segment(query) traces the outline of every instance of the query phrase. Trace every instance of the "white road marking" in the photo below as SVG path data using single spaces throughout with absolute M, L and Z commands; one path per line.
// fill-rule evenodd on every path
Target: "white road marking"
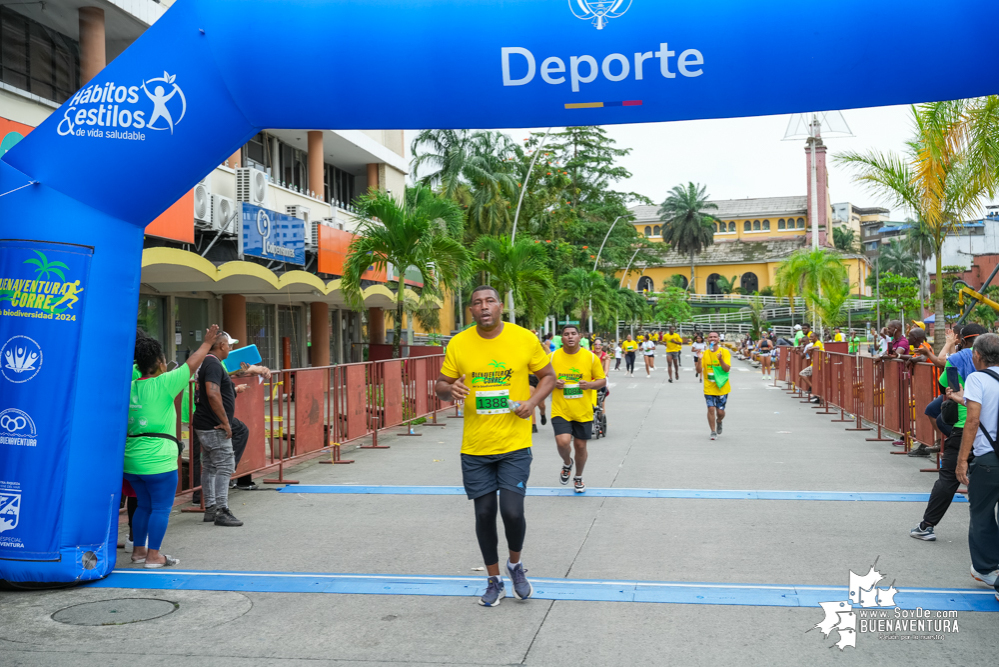
M 638 387 L 638 384 L 632 384 L 628 385 L 627 389 L 633 389 Z

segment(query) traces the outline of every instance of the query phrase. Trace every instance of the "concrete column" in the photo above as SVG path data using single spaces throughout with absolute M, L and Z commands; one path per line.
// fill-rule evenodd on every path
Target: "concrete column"
M 325 200 L 324 175 L 324 159 L 323 136 L 322 131 L 308 131 L 308 187 L 320 199 Z
M 105 14 L 103 9 L 96 7 L 81 7 L 79 10 L 80 64 L 82 84 L 85 85 L 107 65 L 106 57 Z
M 367 165 L 368 186 L 370 190 L 377 190 L 381 189 L 381 185 L 379 181 L 379 164 L 375 163 Z
M 385 322 L 384 313 L 382 308 L 370 308 L 368 311 L 368 322 L 369 344 L 385 344 Z
M 310 307 L 311 320 L 310 324 L 311 334 L 311 361 L 313 367 L 330 366 L 330 329 L 329 306 L 323 302 L 311 302 Z
M 234 338 L 238 339 L 239 343 L 235 347 L 240 348 L 248 344 L 247 337 L 246 312 L 246 297 L 239 294 L 223 294 L 222 299 L 222 328 Z

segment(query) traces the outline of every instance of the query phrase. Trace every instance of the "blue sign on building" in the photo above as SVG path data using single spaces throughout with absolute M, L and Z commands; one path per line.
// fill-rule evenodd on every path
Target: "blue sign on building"
M 305 262 L 304 235 L 304 221 L 295 217 L 243 202 L 240 206 L 240 218 L 239 251 L 241 256 L 248 255 L 264 259 L 280 261 L 304 266 Z

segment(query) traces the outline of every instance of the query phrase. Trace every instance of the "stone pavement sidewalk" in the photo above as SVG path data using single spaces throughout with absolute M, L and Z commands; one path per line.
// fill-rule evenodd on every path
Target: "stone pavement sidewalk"
M 578 496 L 528 496 L 528 536 L 523 556 L 530 576 L 593 591 L 596 582 L 680 582 L 688 586 L 661 589 L 692 591 L 687 604 L 507 598 L 497 609 L 477 606 L 472 583 L 465 594 L 385 594 L 417 576 L 452 584 L 464 577 L 484 584 L 470 503 L 462 495 L 306 493 L 291 488 L 232 493 L 231 506 L 245 527 L 223 528 L 201 522 L 201 515 L 173 513 L 164 549 L 182 560 L 178 570 L 155 575 L 174 583 L 162 589 L 82 587 L 54 592 L 0 593 L 0 662 L 4 665 L 510 665 L 716 665 L 821 665 L 845 659 L 861 664 L 988 664 L 998 655 L 997 602 L 968 576 L 967 503 L 955 503 L 938 529 L 938 542 L 925 544 L 907 536 L 925 509 L 922 502 L 903 502 L 689 498 Z M 703 398 L 686 355 L 681 381 L 667 384 L 664 370 L 630 379 L 612 371 L 608 438 L 592 442 L 585 476 L 588 489 L 669 489 L 927 493 L 935 476 L 917 471 L 927 461 L 889 455 L 889 443 L 870 443 L 763 381 L 758 372 L 737 363 L 724 433 L 716 442 L 709 441 Z M 840 637 L 809 629 L 824 620 L 819 606 L 771 606 L 773 586 L 798 592 L 786 604 L 806 603 L 808 587 L 831 587 L 828 600 L 842 600 L 852 571 L 864 575 L 875 561 L 887 587 L 952 590 L 956 606 L 968 598 L 992 612 L 958 611 L 959 631 L 934 640 L 883 640 L 878 633 L 862 633 L 846 656 L 832 646 Z M 460 420 L 448 419 L 446 428 L 419 427 L 422 437 L 379 437 L 391 450 L 353 450 L 351 466 L 304 464 L 287 473 L 303 485 L 460 486 Z M 311 591 L 316 577 L 295 574 L 410 575 L 373 578 L 369 593 L 261 592 L 248 571 L 282 591 Z M 560 465 L 549 424 L 535 436 L 531 488 L 556 487 Z M 235 574 L 225 578 L 181 574 L 219 570 Z M 164 603 L 129 601 L 124 598 L 150 598 Z M 118 568 L 133 567 L 123 554 Z M 118 622 L 93 627 L 80 622 Z

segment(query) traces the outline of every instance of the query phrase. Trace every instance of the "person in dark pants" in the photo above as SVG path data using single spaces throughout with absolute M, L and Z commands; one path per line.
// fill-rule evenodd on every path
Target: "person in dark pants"
M 248 442 L 249 434 L 249 428 L 238 419 L 234 419 L 231 425 L 233 432 L 233 449 L 236 469 L 239 465 Z M 239 372 L 235 373 L 233 377 L 242 378 L 252 376 L 259 376 L 266 380 L 271 380 L 271 370 L 265 366 L 255 365 L 250 366 L 243 363 Z M 196 483 L 201 481 L 201 449 L 196 430 L 194 430 L 191 460 L 194 468 L 193 477 Z M 251 473 L 241 476 L 230 482 L 230 487 L 245 491 L 258 489 L 257 485 L 253 482 Z M 201 504 L 201 493 L 199 489 L 192 495 L 192 504 Z
M 959 452 L 963 436 L 967 411 L 964 405 L 958 404 L 958 420 L 952 427 L 939 420 L 942 431 L 944 426 L 951 430 L 944 440 L 944 448 L 937 480 L 932 488 L 922 522 L 910 531 L 910 537 L 926 541 L 936 541 L 934 527 L 938 525 L 949 508 L 960 485 L 956 473 Z M 947 358 L 945 368 L 950 367 L 957 368 L 962 386 L 975 370 L 972 347 L 977 337 L 986 332 L 983 326 L 976 324 L 969 324 L 963 328 L 959 343 L 962 349 Z M 940 378 L 940 384 L 946 388 L 946 369 Z
M 970 572 L 973 579 L 995 589 L 999 601 L 999 545 L 999 524 L 996 513 L 999 506 L 999 459 L 996 442 L 999 437 L 999 334 L 981 334 L 974 344 L 974 362 L 977 372 L 968 377 L 964 390 L 959 394 L 947 394 L 964 403 L 967 409 L 966 427 L 958 456 L 956 475 L 959 481 L 967 485 L 969 506 L 969 533 L 968 537 L 971 562 Z M 972 452 L 975 460 L 968 462 Z

